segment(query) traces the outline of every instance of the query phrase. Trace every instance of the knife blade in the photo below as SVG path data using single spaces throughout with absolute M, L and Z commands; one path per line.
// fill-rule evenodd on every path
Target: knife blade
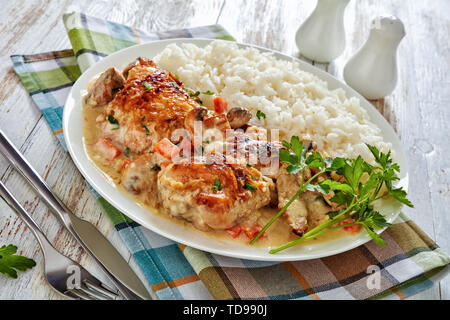
M 60 221 L 83 248 L 97 263 L 102 270 L 106 275 L 114 284 L 122 295 L 127 299 L 146 299 L 151 300 L 151 297 L 142 283 L 125 260 L 110 242 L 90 223 L 76 216 L 58 199 L 40 176 L 32 167 L 18 149 L 11 143 L 1 129 L 0 132 L 0 151 L 22 176 L 24 176 L 28 182 L 34 189 L 42 200 L 46 203 L 50 210 Z

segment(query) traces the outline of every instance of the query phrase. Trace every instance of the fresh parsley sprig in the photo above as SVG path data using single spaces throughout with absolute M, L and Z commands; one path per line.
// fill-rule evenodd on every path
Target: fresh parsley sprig
M 288 173 L 293 174 L 301 173 L 302 177 L 299 189 L 283 208 L 263 227 L 261 232 L 249 243 L 253 244 L 270 226 L 275 220 L 279 218 L 299 195 L 306 190 L 327 194 L 333 191 L 335 195 L 329 200 L 342 210 L 329 212 L 330 219 L 310 230 L 297 239 L 271 250 L 270 253 L 275 253 L 295 245 L 303 241 L 315 238 L 325 233 L 336 229 L 353 225 L 361 225 L 378 245 L 387 245 L 375 230 L 391 226 L 384 217 L 374 209 L 373 202 L 384 197 L 390 196 L 408 206 L 413 207 L 412 203 L 406 198 L 406 192 L 401 188 L 395 188 L 392 183 L 399 179 L 398 175 L 400 168 L 392 159 L 391 152 L 385 153 L 380 152 L 375 146 L 367 145 L 375 159 L 376 165 L 369 164 L 360 156 L 355 159 L 342 158 L 338 157 L 334 159 L 328 158 L 323 159 L 320 153 L 315 151 L 309 153 L 303 148 L 303 144 L 298 137 L 294 136 L 290 142 L 283 141 L 283 146 L 287 149 L 282 149 L 279 154 L 280 160 L 288 165 L 286 169 Z M 333 172 L 344 177 L 343 182 L 326 179 L 314 184 L 315 178 L 327 172 Z M 304 182 L 305 167 L 315 168 L 316 173 L 311 178 Z M 385 191 L 380 195 L 381 189 Z
M 35 261 L 26 257 L 14 254 L 17 252 L 17 247 L 13 245 L 4 246 L 0 247 L 0 273 L 6 274 L 12 278 L 17 278 L 17 271 L 25 271 L 35 266 L 36 265 Z

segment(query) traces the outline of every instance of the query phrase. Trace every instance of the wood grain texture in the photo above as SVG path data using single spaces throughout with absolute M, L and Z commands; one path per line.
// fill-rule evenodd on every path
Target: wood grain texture
M 99 228 L 128 260 L 129 254 L 108 219 L 101 212 L 94 198 L 86 188 L 82 179 L 69 157 L 61 148 L 39 112 L 20 83 L 11 67 L 9 55 L 17 53 L 33 53 L 61 49 L 70 47 L 61 17 L 66 9 L 77 9 L 88 14 L 141 28 L 158 31 L 218 23 L 222 25 L 239 41 L 266 47 L 299 57 L 299 53 L 294 40 L 297 28 L 314 9 L 315 1 L 281 0 L 223 0 L 211 1 L 189 0 L 144 1 L 118 0 L 108 1 L 68 0 L 14 1 L 0 0 L 0 82 L 0 126 L 25 155 L 40 174 L 44 176 L 60 198 L 78 215 L 87 219 Z M 314 64 L 342 79 L 342 71 L 345 63 L 364 42 L 368 35 L 371 20 L 379 14 L 388 13 L 396 15 L 404 22 L 407 34 L 399 48 L 399 82 L 394 93 L 383 100 L 371 101 L 393 126 L 402 141 L 410 163 L 410 183 L 409 196 L 415 205 L 415 209 L 406 208 L 405 212 L 432 238 L 446 251 L 450 253 L 449 218 L 448 210 L 450 203 L 450 162 L 447 144 L 450 140 L 450 90 L 450 47 L 448 39 L 450 32 L 450 21 L 446 14 L 450 11 L 450 2 L 445 0 L 423 1 L 396 1 L 368 0 L 350 2 L 345 13 L 347 45 L 342 55 L 330 64 Z M 35 259 L 39 264 L 31 271 L 23 273 L 16 281 L 0 276 L 0 299 L 61 299 L 46 285 L 42 271 L 41 254 L 36 241 L 23 224 L 4 203 L 0 201 L 0 245 L 14 243 L 19 247 L 22 253 Z M 33 215 L 55 246 L 96 273 L 95 266 L 62 228 L 16 172 L 0 156 L 0 177 Z M 431 288 L 411 298 L 413 299 L 450 299 L 450 281 L 447 277 Z M 130 264 L 143 280 L 143 275 L 131 259 Z

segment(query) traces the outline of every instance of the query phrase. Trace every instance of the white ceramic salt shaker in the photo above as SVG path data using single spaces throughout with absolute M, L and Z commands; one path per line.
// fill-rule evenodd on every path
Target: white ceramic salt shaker
M 296 43 L 302 55 L 312 60 L 319 62 L 328 63 L 340 55 L 343 51 L 345 47 L 345 33 L 343 19 L 345 9 L 350 0 L 318 0 L 316 7 L 312 13 L 307 19 L 299 28 L 296 34 Z
M 390 94 L 395 88 L 397 81 L 397 49 L 399 44 L 405 35 L 405 31 L 403 23 L 397 17 L 385 15 L 377 18 L 372 21 L 370 34 L 367 41 L 351 59 L 347 62 L 343 73 L 345 81 L 353 88 L 368 99 L 380 99 Z

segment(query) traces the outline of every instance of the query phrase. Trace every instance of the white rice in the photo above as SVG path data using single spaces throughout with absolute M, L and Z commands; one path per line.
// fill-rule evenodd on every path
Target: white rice
M 322 152 L 331 157 L 341 156 L 354 158 L 360 155 L 367 160 L 372 159 L 365 143 L 373 145 L 387 153 L 392 144 L 384 142 L 379 128 L 370 122 L 368 114 L 360 105 L 359 99 L 346 97 L 343 89 L 329 90 L 326 83 L 310 73 L 301 70 L 298 63 L 276 59 L 272 54 L 264 53 L 252 48 L 239 48 L 236 44 L 226 41 L 215 41 L 203 49 L 191 44 L 183 44 L 179 46 L 172 44 L 166 47 L 154 60 L 160 67 L 178 75 L 186 87 L 203 92 L 212 91 L 226 99 L 229 104 L 229 108 L 237 106 L 246 107 L 255 115 L 258 109 L 266 114 L 266 118 L 259 120 L 254 116 L 251 121 L 254 124 L 279 129 L 287 139 L 296 134 L 302 139 L 315 141 Z M 213 96 L 201 94 L 200 97 L 206 106 L 211 107 Z

